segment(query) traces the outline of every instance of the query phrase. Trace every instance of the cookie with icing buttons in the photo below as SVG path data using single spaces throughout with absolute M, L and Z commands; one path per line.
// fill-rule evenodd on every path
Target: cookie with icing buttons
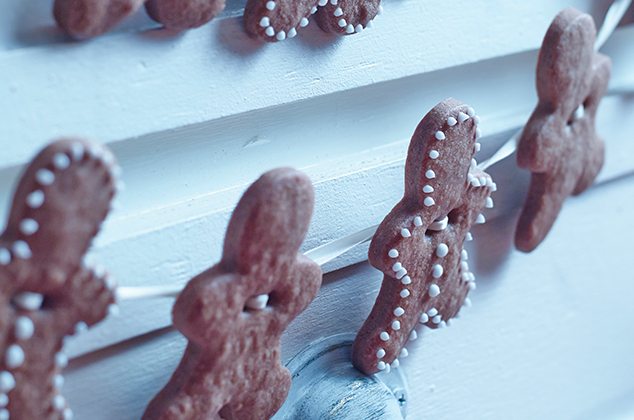
M 120 23 L 126 18 L 138 10 L 144 2 L 144 0 L 55 0 L 53 12 L 55 18 L 59 26 L 66 32 L 75 38 L 80 39 L 85 39 L 94 37 L 106 33 Z
M 522 133 L 518 146 L 517 155 L 518 167 L 532 171 L 529 191 L 518 222 L 515 237 L 516 248 L 525 252 L 533 251 L 546 236 L 554 223 L 567 197 L 579 194 L 590 186 L 602 167 L 604 159 L 604 142 L 595 132 L 595 118 L 599 102 L 606 92 L 611 72 L 611 63 L 608 57 L 595 51 L 594 46 L 596 31 L 592 16 L 570 7 L 560 12 L 553 21 L 545 37 L 538 60 L 536 79 L 539 102 Z
M 268 42 L 274 42 L 295 37 L 299 29 L 308 25 L 310 15 L 314 15 L 320 27 L 327 32 L 342 35 L 355 33 L 371 26 L 372 19 L 380 12 L 380 0 L 248 0 L 244 11 L 243 23 L 247 33 Z
M 420 322 L 431 328 L 445 327 L 465 303 L 469 304 L 467 297 L 469 290 L 475 287 L 475 278 L 469 268 L 467 251 L 463 248 L 465 240 L 469 240 L 471 225 L 485 221 L 482 211 L 493 204 L 489 193 L 496 188 L 490 176 L 477 168 L 473 157 L 480 144 L 476 141 L 480 137 L 479 118 L 471 107 L 451 98 L 435 106 L 419 124 L 411 140 L 405 167 L 405 193 L 403 198 L 386 217 L 378 228 L 369 248 L 369 260 L 371 265 L 383 272 L 384 279 L 373 309 L 355 338 L 352 349 L 352 361 L 355 367 L 366 374 L 373 374 L 399 365 L 399 358 L 407 356 L 406 343 L 417 336 L 416 327 Z
M 181 362 L 169 382 L 150 403 L 144 415 L 143 420 L 228 419 L 268 419 L 275 414 L 284 401 L 290 389 L 291 373 L 280 363 L 280 337 L 291 321 L 308 306 L 317 293 L 321 284 L 321 267 L 298 251 L 310 223 L 314 201 L 313 185 L 303 173 L 290 168 L 280 168 L 266 173 L 247 190 L 234 211 L 226 234 L 222 258 L 218 264 L 191 280 L 176 301 L 173 311 L 174 324 L 189 341 Z
M 68 420 L 72 418 L 72 412 L 61 393 L 63 382 L 61 370 L 69 362 L 62 350 L 63 338 L 98 322 L 104 318 L 114 301 L 113 282 L 103 269 L 92 269 L 83 265 L 83 257 L 109 210 L 109 204 L 115 192 L 117 165 L 112 153 L 100 145 L 75 139 L 57 141 L 44 149 L 27 168 L 16 190 L 6 229 L 0 237 L 0 327 L 1 336 L 0 381 L 0 417 L 15 420 Z

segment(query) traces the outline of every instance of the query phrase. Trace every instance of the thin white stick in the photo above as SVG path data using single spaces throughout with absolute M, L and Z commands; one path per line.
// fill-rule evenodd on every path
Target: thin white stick
M 612 34 L 616 28 L 631 4 L 633 0 L 615 0 L 608 10 L 602 26 L 597 35 L 595 43 L 595 50 L 599 50 L 605 43 Z

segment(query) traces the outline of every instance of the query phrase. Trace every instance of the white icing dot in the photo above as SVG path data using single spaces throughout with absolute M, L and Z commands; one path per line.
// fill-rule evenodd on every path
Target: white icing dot
M 477 162 L 474 158 L 473 160 L 472 158 L 470 166 L 470 170 L 475 170 L 477 166 Z
M 425 206 L 429 207 L 435 204 L 435 203 L 434 199 L 430 197 L 426 197 L 424 201 Z
M 38 183 L 45 186 L 51 185 L 54 181 L 55 180 L 55 176 L 53 172 L 47 169 L 42 168 L 44 169 L 40 169 L 36 172 L 35 177 Z
M 478 142 L 476 142 L 475 145 L 475 152 L 480 152 L 481 150 L 481 144 Z
M 411 237 L 411 233 L 410 232 L 407 228 L 403 228 L 402 230 L 401 228 L 401 236 L 405 238 Z
M 384 357 L 386 355 L 386 351 L 382 348 L 379 348 L 379 349 L 376 354 L 379 359 Z
M 269 26 L 270 26 L 270 18 L 265 16 L 264 18 L 263 16 L 259 24 L 260 26 L 265 28 Z
M 398 320 L 394 320 L 391 326 L 391 328 L 394 330 L 400 330 L 400 322 Z
M 462 261 L 460 264 L 461 268 L 463 271 L 467 271 L 469 270 L 469 266 L 467 262 L 466 261 Z
M 427 311 L 427 315 L 430 317 L 433 317 L 437 315 L 438 314 L 438 310 L 434 307 L 435 308 L 432 308 Z
M 439 140 L 445 140 L 446 136 L 445 135 L 442 131 L 437 131 L 435 134 L 436 139 Z
M 7 348 L 5 355 L 5 363 L 9 369 L 16 368 L 20 366 L 24 363 L 25 355 L 24 351 L 18 344 L 13 344 Z
M 390 337 L 388 333 L 386 332 L 382 332 L 380 335 L 380 339 L 383 341 L 388 341 Z
M 435 176 L 436 176 L 434 171 L 430 169 L 431 170 L 427 170 L 425 174 L 426 178 L 431 179 L 435 178 Z
M 398 250 L 394 249 L 392 249 L 388 252 L 388 256 L 392 258 L 396 258 L 400 255 L 399 254 Z
M 338 4 L 338 0 L 330 0 L 330 2 L 332 5 L 336 5 Z
M 41 207 L 44 202 L 45 196 L 42 190 L 36 190 L 26 196 L 26 202 L 29 207 L 35 209 Z
M 381 371 L 386 369 L 386 365 L 383 361 L 379 361 L 377 365 L 377 369 Z
M 467 110 L 467 114 L 468 116 L 473 118 L 476 114 L 474 109 L 471 107 L 470 106 Z
M 56 374 L 53 378 L 52 382 L 53 386 L 59 390 L 60 389 L 64 386 L 65 380 L 62 374 Z
M 418 335 L 416 331 L 415 330 L 411 330 L 413 331 L 410 334 L 410 335 L 409 339 L 413 341 L 417 339 Z
M 479 187 L 481 186 L 479 180 L 477 178 L 473 178 L 471 181 L 471 185 L 474 187 Z
M 23 340 L 28 340 L 33 336 L 34 332 L 34 325 L 33 321 L 29 318 L 25 316 L 21 316 L 16 319 L 15 328 L 15 334 L 18 339 Z
M 486 185 L 487 178 L 485 176 L 481 176 L 479 179 L 480 183 L 482 186 Z
M 73 420 L 74 415 L 72 410 L 69 408 L 65 408 L 63 412 L 63 420 Z
M 445 321 L 441 321 L 438 325 L 439 328 L 445 328 L 447 325 Z
M 458 119 L 458 121 L 462 123 L 463 122 L 469 119 L 469 116 L 466 114 L 462 112 L 459 112 Z
M 11 373 L 6 371 L 2 371 L 1 373 L 0 371 L 0 392 L 5 393 L 6 393 L 14 389 L 16 384 L 15 379 Z
M 351 34 L 355 32 L 354 26 L 352 24 L 348 24 L 346 28 L 346 32 L 347 34 Z
M 266 4 L 266 8 L 271 11 L 275 9 L 276 5 L 277 4 L 273 1 L 268 1 Z
M 21 292 L 23 293 L 16 294 L 13 299 L 16 305 L 23 309 L 32 311 L 40 309 L 43 301 L 43 295 L 35 293 L 29 292 Z
M 384 8 L 383 10 L 383 6 L 380 5 L 377 13 L 379 15 L 383 14 Z
M 448 224 L 448 216 L 443 217 L 445 218 L 436 221 L 431 224 L 428 229 L 430 230 L 437 231 L 445 230 Z
M 477 224 L 482 224 L 486 222 L 486 221 L 485 217 L 481 214 L 479 214 L 476 219 L 475 222 Z
M 431 297 L 435 297 L 439 295 L 441 291 L 440 290 L 439 286 L 435 284 L 431 284 L 429 290 L 429 296 Z
M 423 223 L 421 217 L 417 216 L 416 216 L 413 221 L 415 226 L 422 226 Z
M 9 420 L 10 418 L 10 412 L 5 408 L 1 409 L 0 410 L 0 420 Z
M 427 323 L 429 320 L 429 316 L 425 313 L 423 313 L 420 317 L 419 322 L 425 324 L 423 323 Z
M 461 252 L 461 257 L 460 255 L 461 260 L 465 261 L 468 260 L 468 253 L 464 248 Z
M 11 255 L 10 251 L 5 248 L 0 248 L 0 265 L 6 265 L 10 263 L 11 259 Z
M 400 262 L 396 262 L 392 267 L 392 270 L 396 272 L 397 272 L 403 268 L 402 264 Z
M 66 405 L 66 403 L 65 398 L 61 395 L 56 395 L 53 399 L 53 406 L 56 410 L 60 411 L 63 410 Z
M 9 399 L 7 395 L 3 393 L 0 393 L 0 407 L 5 407 L 8 405 Z
M 476 139 L 480 139 L 482 137 L 482 133 L 480 128 L 476 128 Z
M 435 264 L 433 268 L 432 276 L 435 278 L 438 278 L 442 276 L 444 271 L 443 267 L 439 264 Z
M 454 126 L 457 122 L 457 120 L 455 118 L 451 117 L 450 116 L 447 120 L 447 124 L 450 126 Z
M 286 39 L 286 32 L 282 30 L 283 31 L 278 32 L 276 36 L 276 39 L 280 41 L 282 41 Z
M 304 27 L 308 25 L 309 24 L 309 20 L 305 17 L 301 19 L 299 25 L 301 26 L 299 27 Z
M 343 28 L 343 27 L 347 26 L 347 21 L 343 18 L 339 20 L 338 25 Z
M 493 201 L 491 197 L 487 197 L 486 202 L 485 208 L 493 208 L 494 206 L 494 205 Z
M 64 153 L 58 153 L 53 156 L 53 164 L 57 169 L 62 170 L 68 168 L 70 165 L 70 158 Z
M 93 144 L 89 146 L 88 151 L 88 152 L 91 157 L 96 159 L 101 158 L 103 151 L 102 147 L 97 144 Z
M 405 312 L 403 308 L 399 307 L 397 307 L 393 312 L 395 316 L 399 317 L 403 315 Z
M 405 348 L 404 347 L 401 351 L 399 356 L 400 358 L 404 358 L 408 356 L 409 354 L 407 349 Z
M 439 152 L 435 150 L 432 150 L 429 155 L 431 159 L 435 159 L 439 157 Z
M 110 170 L 111 176 L 114 178 L 119 178 L 121 177 L 123 173 L 123 169 L 118 164 L 116 165 L 111 167 Z
M 441 322 L 442 318 L 442 316 L 441 315 L 437 315 L 432 318 L 432 322 L 435 324 L 439 324 Z
M 405 298 L 409 296 L 410 294 L 409 290 L 405 289 L 404 289 L 400 292 L 400 296 L 403 298 Z
M 474 121 L 476 125 L 480 124 L 480 120 L 481 121 L 479 116 L 475 115 L 477 116 L 474 116 Z
M 85 150 L 83 145 L 79 143 L 72 143 L 70 146 L 70 150 L 73 160 L 78 161 L 84 158 L 84 151 Z
M 20 230 L 24 235 L 28 236 L 32 235 L 37 232 L 38 228 L 39 230 L 39 225 L 36 220 L 30 218 L 26 218 L 21 221 L 19 226 Z
M 355 27 L 355 31 L 358 33 L 362 32 L 364 28 L 363 27 L 361 24 L 357 24 Z
M 76 334 L 77 332 L 78 334 L 84 332 L 88 330 L 88 326 L 85 322 L 81 321 L 76 324 L 74 329 Z
M 287 36 L 289 38 L 294 38 L 297 34 L 297 32 L 295 28 L 291 28 L 288 33 Z
M 411 283 L 412 282 L 410 276 L 405 276 L 401 279 L 401 283 L 405 285 L 407 285 Z
M 343 12 L 341 8 L 339 6 L 334 12 L 334 16 L 338 17 L 344 14 L 343 13 Z
M 432 186 L 428 185 L 427 185 L 423 187 L 423 192 L 428 193 L 432 193 L 434 190 Z
M 400 363 L 398 359 L 395 359 L 392 363 L 392 365 L 391 363 L 392 368 L 396 368 L 400 366 Z
M 476 283 L 473 281 L 472 281 L 468 283 L 468 286 L 470 290 L 475 290 L 476 288 Z
M 463 306 L 468 308 L 472 306 L 472 302 L 471 302 L 470 298 L 465 298 L 465 300 L 463 304 Z
M 373 28 L 373 20 L 369 20 L 371 21 L 368 21 L 366 25 L 366 29 L 371 28 Z
M 55 354 L 55 363 L 58 367 L 63 368 L 67 367 L 69 362 L 68 358 L 65 353 L 61 352 L 59 352 Z
M 397 271 L 396 276 L 397 279 L 401 279 L 402 278 L 407 274 L 407 270 L 405 268 L 401 268 L 401 269 Z
M 28 259 L 32 257 L 32 253 L 30 248 L 28 244 L 24 241 L 23 240 L 19 240 L 15 242 L 14 242 L 12 247 L 13 251 L 14 254 L 19 258 L 24 259 Z
M 319 0 L 318 5 L 321 7 L 325 6 L 328 2 L 328 0 Z
M 268 26 L 270 27 L 267 27 L 265 33 L 269 36 L 273 36 L 275 35 L 275 31 L 273 27 L 272 26 Z
M 467 272 L 463 272 L 461 275 L 461 280 L 465 282 L 468 282 L 470 279 L 469 273 Z
M 448 246 L 444 243 L 440 243 L 437 248 L 436 253 L 437 256 L 441 258 L 445 257 L 448 254 L 449 250 Z
M 471 233 L 469 232 L 467 232 L 465 239 L 465 241 L 472 241 L 473 239 L 473 237 Z
M 497 185 L 494 181 L 490 187 L 490 190 L 493 192 L 497 191 Z

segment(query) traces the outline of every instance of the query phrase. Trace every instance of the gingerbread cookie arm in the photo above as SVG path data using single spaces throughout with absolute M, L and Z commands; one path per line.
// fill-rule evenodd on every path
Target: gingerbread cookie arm
M 17 259 L 28 260 L 29 270 L 42 270 L 42 276 L 36 276 L 38 284 L 31 287 L 43 287 L 41 282 L 49 282 L 55 287 L 76 270 L 109 209 L 109 204 L 115 192 L 117 164 L 111 152 L 97 144 L 77 139 L 56 141 L 43 150 L 27 168 L 16 190 L 6 230 L 2 239 L 11 242 L 11 250 Z
M 148 15 L 154 20 L 162 24 L 167 28 L 177 30 L 184 30 L 201 26 L 210 21 L 225 8 L 225 0 L 148 0 L 145 4 Z
M 326 32 L 341 35 L 351 34 L 363 31 L 368 25 L 378 15 L 380 8 L 380 0 L 330 0 L 327 4 L 320 8 L 315 15 L 315 19 L 320 28 Z
M 243 24 L 247 33 L 264 41 L 271 42 L 281 41 L 287 38 L 292 38 L 297 35 L 298 29 L 309 24 L 309 16 L 317 12 L 318 6 L 324 5 L 327 0 L 248 0 L 245 9 L 243 20 Z
M 131 15 L 139 9 L 145 0 L 55 0 L 53 12 L 55 18 L 58 24 L 62 29 L 75 38 L 80 39 L 86 39 L 106 33 L 117 25 L 127 17 Z

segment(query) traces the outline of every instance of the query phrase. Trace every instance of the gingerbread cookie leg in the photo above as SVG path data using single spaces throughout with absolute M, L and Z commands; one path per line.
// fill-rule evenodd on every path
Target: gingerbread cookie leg
M 173 309 L 174 324 L 190 341 L 181 363 L 168 384 L 151 402 L 143 416 L 143 420 L 252 419 L 268 419 L 275 414 L 287 396 L 291 381 L 290 372 L 280 364 L 280 337 L 287 325 L 306 308 L 315 296 L 321 283 L 321 269 L 317 264 L 297 252 L 307 231 L 312 212 L 314 197 L 311 183 L 306 176 L 290 168 L 283 168 L 267 172 L 247 190 L 233 213 L 226 235 L 222 259 L 218 264 L 190 281 L 177 300 Z
M 532 172 L 530 189 L 519 219 L 515 237 L 516 247 L 521 251 L 530 252 L 537 247 L 549 232 L 567 196 L 580 193 L 589 187 L 602 167 L 604 156 L 604 141 L 595 133 L 595 117 L 599 102 L 607 90 L 611 67 L 609 58 L 594 51 L 596 31 L 592 17 L 573 8 L 567 8 L 558 14 L 546 34 L 538 60 L 536 80 L 539 102 L 526 126 L 518 144 L 517 159 L 518 166 Z
M 466 301 L 467 292 L 475 286 L 475 278 L 469 269 L 467 252 L 462 248 L 473 223 L 483 223 L 482 209 L 492 206 L 489 195 L 494 185 L 489 176 L 477 168 L 473 158 L 480 132 L 477 126 L 479 119 L 472 108 L 453 99 L 447 99 L 432 109 L 420 123 L 410 143 L 405 172 L 405 196 L 386 217 L 379 227 L 370 245 L 369 262 L 384 273 L 384 280 L 375 304 L 353 343 L 352 360 L 355 367 L 369 375 L 399 364 L 398 358 L 407 356 L 405 345 L 408 340 L 417 338 L 415 328 L 419 322 L 431 328 L 443 327 L 456 315 Z
M 201 26 L 210 21 L 225 8 L 225 0 L 148 0 L 146 3 L 146 9 L 150 17 L 156 21 L 162 24 L 167 28 L 177 30 L 184 30 Z
M 80 39 L 86 39 L 106 33 L 117 25 L 127 17 L 131 15 L 139 9 L 145 0 L 55 0 L 53 12 L 55 18 L 58 24 L 62 29 L 75 38 Z
M 322 30 L 333 34 L 342 35 L 357 33 L 362 31 L 366 28 L 371 27 L 373 20 L 381 10 L 380 0 L 329 0 L 327 4 L 323 7 L 319 9 L 315 16 L 316 21 Z
M 115 191 L 117 166 L 112 154 L 101 146 L 79 140 L 63 140 L 52 144 L 41 152 L 28 167 L 21 180 L 16 191 L 6 230 L 0 237 L 0 277 L 2 292 L 0 296 L 0 329 L 3 339 L 1 350 L 4 355 L 0 364 L 0 398 L 8 402 L 0 413 L 5 418 L 28 420 L 33 419 L 58 420 L 72 418 L 72 412 L 60 392 L 63 381 L 61 370 L 69 361 L 61 351 L 64 337 L 94 324 L 106 316 L 110 305 L 114 302 L 113 283 L 103 270 L 92 271 L 83 266 L 82 258 L 108 211 L 110 201 Z

